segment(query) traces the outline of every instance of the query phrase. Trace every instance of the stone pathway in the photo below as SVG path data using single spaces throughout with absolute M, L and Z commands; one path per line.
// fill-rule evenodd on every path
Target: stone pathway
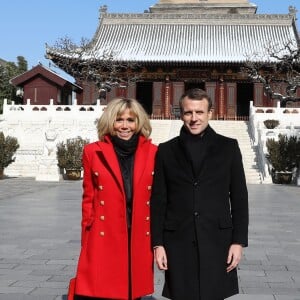
M 7 178 L 0 181 L 0 300 L 51 300 L 66 299 L 68 281 L 74 275 L 80 247 L 81 194 L 81 182 L 63 181 L 57 183 L 47 182 L 37 182 L 29 178 Z M 300 188 L 293 186 L 265 185 L 249 185 L 250 209 L 250 228 L 249 247 L 245 251 L 243 261 L 239 268 L 240 290 L 241 294 L 230 298 L 230 300 L 300 300 Z M 160 296 L 163 283 L 163 273 L 156 270 L 155 275 L 155 284 L 156 291 L 152 298 L 159 300 L 166 299 Z

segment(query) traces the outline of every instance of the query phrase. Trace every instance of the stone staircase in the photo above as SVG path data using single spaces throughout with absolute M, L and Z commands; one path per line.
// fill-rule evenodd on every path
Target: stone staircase
M 252 146 L 248 130 L 248 122 L 244 121 L 221 121 L 211 120 L 210 123 L 211 127 L 218 133 L 229 137 L 237 139 L 242 155 L 245 172 L 247 183 L 260 184 L 262 183 L 260 174 L 259 169 L 257 164 L 256 149 Z
M 244 121 L 221 121 L 211 120 L 210 123 L 211 127 L 218 133 L 238 140 L 239 146 L 241 150 L 247 183 L 254 184 L 260 184 L 262 183 L 260 174 L 256 159 L 256 153 L 255 149 L 252 145 L 250 139 L 248 131 L 248 123 Z M 182 120 L 151 120 L 152 130 L 152 134 L 151 136 L 153 143 L 158 144 L 162 142 L 166 141 L 178 135 L 182 124 Z

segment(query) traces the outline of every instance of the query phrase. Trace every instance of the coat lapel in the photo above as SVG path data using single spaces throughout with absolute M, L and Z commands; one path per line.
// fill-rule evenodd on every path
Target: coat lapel
M 206 176 L 207 172 L 211 172 L 210 167 L 211 169 L 210 163 L 210 159 L 214 157 L 215 157 L 215 153 L 217 152 L 218 148 L 217 134 L 216 133 L 213 129 L 210 129 L 210 136 L 207 142 L 208 143 L 204 157 L 202 162 L 202 166 L 200 171 L 197 177 L 197 181 L 198 179 L 199 181 L 204 177 Z
M 181 144 L 180 146 L 179 136 L 176 140 L 177 144 L 173 148 L 174 154 L 176 158 L 176 160 L 180 166 L 180 170 L 181 170 L 187 175 L 188 179 L 189 177 L 192 181 L 194 177 L 191 163 L 188 159 L 186 154 L 182 146 Z
M 98 142 L 99 147 L 99 151 L 97 151 L 97 153 L 99 157 L 102 162 L 107 168 L 115 179 L 121 191 L 124 192 L 123 181 L 119 164 L 117 156 L 115 152 L 112 144 L 108 138 L 107 139 L 106 137 L 105 142 Z
M 147 159 L 149 151 L 149 147 L 150 143 L 142 136 L 140 136 L 137 148 L 135 155 L 134 163 L 134 167 L 133 182 L 134 186 L 138 186 L 140 180 L 144 172 L 147 163 Z

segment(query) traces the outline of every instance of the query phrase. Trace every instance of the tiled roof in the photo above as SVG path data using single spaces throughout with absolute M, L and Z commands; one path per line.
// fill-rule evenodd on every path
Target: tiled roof
M 18 86 L 23 86 L 25 82 L 26 82 L 35 77 L 38 75 L 40 75 L 55 83 L 59 86 L 62 87 L 68 84 L 72 86 L 74 91 L 75 90 L 82 90 L 82 88 L 78 85 L 71 82 L 59 75 L 55 72 L 49 68 L 40 64 L 38 64 L 31 69 L 11 79 L 10 81 L 13 85 Z
M 266 60 L 268 56 L 266 50 L 269 45 L 281 49 L 290 41 L 296 46 L 299 38 L 293 17 L 289 15 L 227 15 L 223 16 L 213 15 L 197 15 L 187 14 L 183 15 L 171 14 L 160 14 L 146 13 L 144 14 L 103 14 L 99 26 L 93 39 L 93 56 L 100 58 L 105 51 L 113 51 L 114 58 L 119 61 L 150 63 L 182 63 L 186 64 L 205 63 L 241 63 L 251 56 L 256 55 L 256 59 Z

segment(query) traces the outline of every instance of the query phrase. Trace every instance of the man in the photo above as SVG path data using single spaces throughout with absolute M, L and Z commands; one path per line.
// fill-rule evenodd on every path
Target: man
M 162 296 L 175 300 L 221 300 L 238 293 L 237 273 L 236 268 L 242 256 L 242 249 L 248 245 L 248 196 L 241 156 L 237 141 L 217 134 L 208 124 L 212 114 L 212 105 L 210 97 L 201 89 L 193 89 L 186 92 L 180 99 L 181 118 L 183 122 L 183 126 L 178 137 L 159 145 L 156 160 L 154 180 L 151 199 L 151 217 L 152 245 L 154 249 L 154 257 L 159 269 L 165 270 L 165 283 Z

